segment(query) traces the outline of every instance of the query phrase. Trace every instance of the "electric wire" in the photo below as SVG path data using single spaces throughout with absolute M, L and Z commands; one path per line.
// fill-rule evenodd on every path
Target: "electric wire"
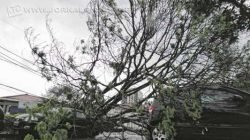
M 0 48 L 14 55 L 27 62 L 33 65 L 35 64 L 31 61 L 18 55 L 11 51 L 1 45 L 0 44 Z
M 11 64 L 15 65 L 35 74 L 39 76 L 41 76 L 40 72 L 36 70 L 35 70 L 29 66 L 19 61 L 12 57 L 9 56 L 11 55 L 8 55 L 2 52 L 0 52 L 0 60 L 4 61 Z M 25 61 L 26 62 L 28 62 L 30 64 L 35 65 L 32 63 L 33 62 L 20 56 L 11 51 L 0 45 L 0 48 L 5 51 Z
M 22 66 L 22 67 L 30 70 L 35 72 L 39 72 L 37 71 L 32 68 L 17 60 L 1 52 L 0 53 L 0 57 L 5 58 L 3 59 L 8 60 Z
M 1 83 L 0 82 L 0 86 L 2 86 L 15 90 L 23 93 L 33 95 L 37 95 L 30 92 L 28 92 L 26 91 L 12 86 Z
M 14 65 L 22 68 L 28 71 L 34 73 L 32 74 L 37 74 L 35 75 L 42 76 L 37 73 L 29 69 L 28 69 L 25 67 L 16 63 L 4 58 L 5 57 L 0 56 L 0 60 L 3 61 L 5 61 L 6 62 Z

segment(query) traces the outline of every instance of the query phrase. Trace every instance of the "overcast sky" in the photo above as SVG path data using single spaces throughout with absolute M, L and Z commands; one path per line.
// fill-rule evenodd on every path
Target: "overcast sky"
M 52 20 L 52 24 L 53 30 L 56 38 L 65 43 L 66 47 L 73 47 L 73 43 L 78 40 L 82 39 L 86 39 L 89 35 L 86 24 L 87 16 L 84 10 L 87 6 L 89 0 L 42 0 L 14 0 L 8 1 L 4 0 L 0 0 L 1 4 L 0 5 L 0 97 L 2 96 L 18 94 L 24 94 L 19 91 L 13 90 L 2 85 L 2 84 L 16 88 L 33 94 L 40 95 L 45 94 L 51 84 L 50 84 L 43 78 L 31 72 L 2 60 L 6 60 L 6 57 L 10 57 L 23 63 L 35 69 L 36 67 L 17 57 L 15 57 L 6 51 L 1 48 L 2 47 L 22 57 L 31 61 L 35 61 L 34 60 L 31 54 L 31 50 L 29 47 L 27 42 L 24 37 L 24 30 L 32 26 L 34 30 L 35 28 L 35 33 L 40 34 L 39 38 L 43 41 L 49 42 L 49 37 L 47 32 L 45 23 L 46 15 L 50 12 L 49 16 Z M 244 33 L 244 37 L 240 37 L 240 43 L 244 45 L 249 38 L 250 34 Z M 120 0 L 119 4 L 125 7 L 124 1 Z
M 34 61 L 34 60 L 31 54 L 31 51 L 24 37 L 24 30 L 29 27 L 33 27 L 35 30 L 35 32 L 40 34 L 40 39 L 45 41 L 49 41 L 48 35 L 46 31 L 45 20 L 48 11 L 53 12 L 49 15 L 52 20 L 52 24 L 55 35 L 56 33 L 56 38 L 64 42 L 67 47 L 72 47 L 75 40 L 83 39 L 88 37 L 88 33 L 86 23 L 87 16 L 84 12 L 89 0 L 53 0 L 55 1 L 47 0 L 13 0 L 9 1 L 1 0 L 0 9 L 0 44 L 1 46 L 22 57 L 29 60 Z M 29 71 L 4 61 L 6 58 L 8 56 L 25 64 L 30 67 L 35 68 L 34 66 L 19 58 L 14 56 L 0 48 L 0 92 L 0 96 L 12 95 L 17 94 L 22 94 L 22 92 L 16 91 L 1 85 L 2 84 L 10 86 L 29 92 L 33 94 L 40 95 L 45 94 L 50 84 L 46 82 L 46 80 L 35 74 Z

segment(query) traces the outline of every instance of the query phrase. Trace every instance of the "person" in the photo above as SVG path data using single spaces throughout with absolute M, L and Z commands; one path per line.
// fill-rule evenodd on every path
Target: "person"
M 0 130 L 1 132 L 4 128 L 4 122 L 3 124 L 4 118 L 4 113 L 2 109 L 0 107 Z

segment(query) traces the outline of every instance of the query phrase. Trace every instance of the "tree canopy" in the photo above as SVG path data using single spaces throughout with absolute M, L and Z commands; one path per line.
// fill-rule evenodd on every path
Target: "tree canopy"
M 172 113 L 171 109 L 177 108 L 178 102 L 175 97 L 182 96 L 188 99 L 194 98 L 196 93 L 196 89 L 202 86 L 221 82 L 220 76 L 225 81 L 235 78 L 235 73 L 226 76 L 225 73 L 229 73 L 237 67 L 236 62 L 246 54 L 246 48 L 237 46 L 239 33 L 246 31 L 250 28 L 249 7 L 244 0 L 171 0 L 130 0 L 126 1 L 106 0 L 91 0 L 87 8 L 88 18 L 87 24 L 88 28 L 91 33 L 88 40 L 80 40 L 78 44 L 74 47 L 76 51 L 71 54 L 64 51 L 62 42 L 56 39 L 48 19 L 46 25 L 52 41 L 46 46 L 41 46 L 36 40 L 37 37 L 32 28 L 26 29 L 26 37 L 34 55 L 38 66 L 41 70 L 43 76 L 61 86 L 68 86 L 73 90 L 72 94 L 77 94 L 77 107 L 85 112 L 87 116 L 94 118 L 92 121 L 102 120 L 110 123 L 114 126 L 121 126 L 127 130 L 134 131 L 123 125 L 123 123 L 132 121 L 143 127 L 147 127 L 145 122 L 141 122 L 139 118 L 132 120 L 127 117 L 137 110 L 142 104 L 150 99 L 163 94 L 171 99 L 170 104 L 165 105 L 169 113 Z M 111 117 L 107 115 L 111 110 L 120 105 L 122 99 L 138 93 L 143 94 L 143 98 L 129 108 L 123 109 L 120 113 Z M 200 108 L 195 108 L 196 115 L 186 109 L 185 113 L 194 118 L 196 118 Z M 187 108 L 187 104 L 182 108 Z M 192 105 L 197 102 L 191 102 Z

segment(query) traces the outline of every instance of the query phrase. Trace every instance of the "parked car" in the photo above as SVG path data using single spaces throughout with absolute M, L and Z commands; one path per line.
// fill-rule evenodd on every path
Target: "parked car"
M 74 109 L 70 108 L 63 108 L 63 110 L 67 111 L 67 115 L 66 117 L 61 124 L 66 124 L 64 123 L 68 122 L 72 125 L 71 129 L 68 130 L 68 134 L 69 138 L 76 138 L 74 137 L 80 138 L 88 136 L 88 134 L 84 133 L 89 127 L 86 126 L 91 125 L 89 122 L 88 118 L 81 112 L 78 110 L 74 111 Z M 43 114 L 37 113 L 31 115 L 26 113 L 27 114 L 22 114 L 17 116 L 16 119 L 13 124 L 13 129 L 15 130 L 15 134 L 19 135 L 19 138 L 22 139 L 28 134 L 32 134 L 35 138 L 39 138 L 38 132 L 36 131 L 35 127 L 38 123 L 38 122 L 43 120 L 44 118 Z M 57 111 L 57 109 L 54 109 L 50 111 Z M 64 126 L 62 125 L 58 127 L 60 127 L 64 128 Z
M 217 87 L 215 88 L 211 87 L 207 87 L 202 90 L 200 98 L 201 104 L 203 110 L 201 114 L 201 118 L 195 123 L 189 121 L 191 120 L 181 118 L 180 116 L 175 116 L 177 117 L 176 130 L 177 135 L 175 137 L 176 140 L 249 140 L 250 138 L 250 94 L 246 92 L 240 90 L 227 87 Z M 156 127 L 158 124 L 162 115 L 163 108 L 161 103 L 159 100 L 155 99 L 153 103 L 153 110 L 151 115 L 150 122 L 151 126 Z M 153 130 L 152 136 L 155 140 L 159 139 L 162 140 L 166 139 L 163 131 L 156 129 Z M 165 99 L 162 101 L 166 102 L 169 100 Z
M 37 138 L 38 136 L 38 134 L 35 130 L 34 132 L 36 124 L 43 118 L 42 114 L 37 113 L 33 114 L 23 113 L 25 114 L 21 114 L 16 116 L 14 121 L 13 124 L 12 129 L 14 130 L 14 134 L 19 136 L 20 139 L 23 139 L 27 134 L 31 134 L 35 137 Z

